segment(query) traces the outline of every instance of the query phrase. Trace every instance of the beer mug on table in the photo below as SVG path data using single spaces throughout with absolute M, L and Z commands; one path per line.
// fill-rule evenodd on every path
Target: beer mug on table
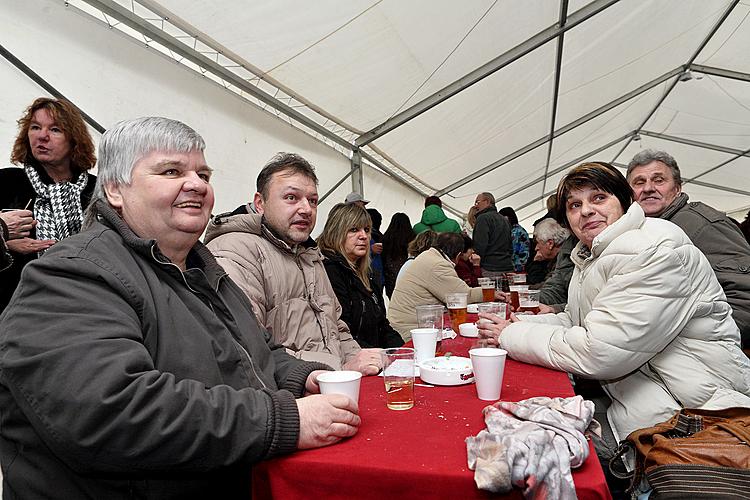
M 458 330 L 460 324 L 467 322 L 468 293 L 451 293 L 446 295 L 446 304 L 449 311 L 451 324 L 454 331 Z
M 478 285 L 482 288 L 483 300 L 485 302 L 493 302 L 495 299 L 495 292 L 496 284 L 494 278 L 478 278 Z

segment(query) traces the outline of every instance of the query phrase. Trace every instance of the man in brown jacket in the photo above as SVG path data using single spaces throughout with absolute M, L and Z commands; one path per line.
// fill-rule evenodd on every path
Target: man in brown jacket
M 288 352 L 306 360 L 323 362 L 336 369 L 352 369 L 371 376 L 383 368 L 379 349 L 362 349 L 352 337 L 345 322 L 340 319 L 341 308 L 324 269 L 320 252 L 310 236 L 316 221 L 318 197 L 317 178 L 311 165 L 299 155 L 280 152 L 260 172 L 254 197 L 255 214 L 246 204 L 232 212 L 214 217 L 208 226 L 205 241 L 219 263 L 248 296 L 259 322 L 267 328 L 276 342 L 285 346 Z

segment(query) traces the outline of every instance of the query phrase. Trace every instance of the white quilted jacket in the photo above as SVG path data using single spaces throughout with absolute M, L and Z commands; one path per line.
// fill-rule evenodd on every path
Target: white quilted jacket
M 630 432 L 668 419 L 680 406 L 696 408 L 722 408 L 734 406 L 750 406 L 750 363 L 739 347 L 740 336 L 724 294 L 707 260 L 678 226 L 662 219 L 646 218 L 638 203 L 634 203 L 625 215 L 603 231 L 593 240 L 591 256 L 584 260 L 579 256 L 580 242 L 571 255 L 576 266 L 569 288 L 569 301 L 565 312 L 556 315 L 524 316 L 523 321 L 509 325 L 500 335 L 501 345 L 513 358 L 599 380 L 611 398 L 608 418 L 617 439 L 624 439 Z

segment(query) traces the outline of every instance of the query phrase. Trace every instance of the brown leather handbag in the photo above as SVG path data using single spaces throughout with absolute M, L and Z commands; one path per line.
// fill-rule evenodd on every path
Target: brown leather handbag
M 614 462 L 631 449 L 635 450 L 636 458 L 635 471 L 629 474 L 631 481 L 631 491 L 640 484 L 644 476 L 653 490 L 650 499 L 682 499 L 686 498 L 715 499 L 750 499 L 750 408 L 731 408 L 720 410 L 681 409 L 670 420 L 652 427 L 634 431 L 621 443 L 617 455 L 609 462 L 614 474 Z

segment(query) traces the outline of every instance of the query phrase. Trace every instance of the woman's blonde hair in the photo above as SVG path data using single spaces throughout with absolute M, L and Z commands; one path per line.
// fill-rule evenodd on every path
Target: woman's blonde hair
M 343 257 L 368 290 L 371 291 L 369 276 L 370 270 L 370 255 L 369 248 L 365 255 L 356 262 L 349 260 L 344 250 L 344 245 L 348 232 L 352 229 L 359 230 L 365 228 L 369 235 L 372 225 L 371 217 L 364 208 L 356 204 L 339 203 L 332 208 L 328 216 L 323 231 L 317 239 L 317 244 L 321 251 L 331 253 L 338 253 Z

